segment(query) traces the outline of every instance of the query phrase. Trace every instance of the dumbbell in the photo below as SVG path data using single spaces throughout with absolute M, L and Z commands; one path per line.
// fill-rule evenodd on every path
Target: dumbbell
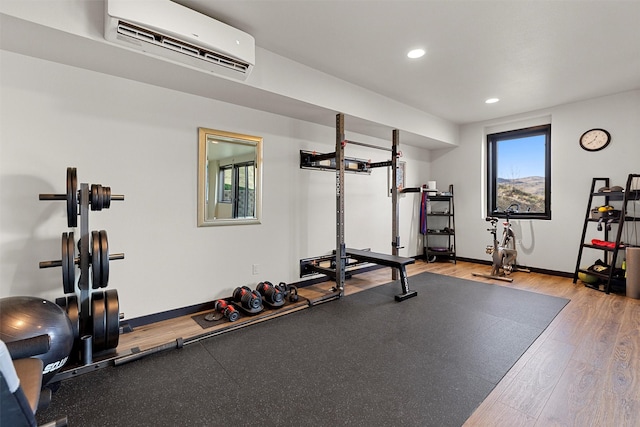
M 233 306 L 228 304 L 227 301 L 220 299 L 215 302 L 215 310 L 221 314 L 232 322 L 238 320 L 239 316 L 239 312 Z
M 276 305 L 280 305 L 284 303 L 286 292 L 286 287 L 282 281 L 279 286 L 274 286 L 270 281 L 264 281 L 266 282 L 261 282 L 257 285 L 256 290 L 263 298 L 268 303 Z
M 226 300 L 220 299 L 215 301 L 214 306 L 214 311 L 206 315 L 204 318 L 207 321 L 215 321 L 219 320 L 223 317 L 226 317 L 231 323 L 239 319 L 239 313 L 234 306 L 230 305 Z
M 256 289 L 262 296 L 264 300 L 273 305 L 279 305 L 283 304 L 285 299 L 287 299 L 291 302 L 296 302 L 299 300 L 297 287 L 294 285 L 288 285 L 284 282 L 280 282 L 278 285 L 274 285 L 270 282 L 267 281 L 259 283 Z
M 221 299 L 215 302 L 215 310 L 221 314 L 232 322 L 238 320 L 239 314 L 237 310 L 225 300 Z
M 241 303 L 243 307 L 251 311 L 258 310 L 262 308 L 262 298 L 260 294 L 252 290 L 246 286 L 242 286 L 235 289 L 233 293 L 233 299 L 237 302 Z

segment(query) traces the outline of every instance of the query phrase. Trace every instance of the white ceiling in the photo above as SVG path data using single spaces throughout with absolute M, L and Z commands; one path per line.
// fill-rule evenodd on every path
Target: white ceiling
M 342 0 L 173 0 L 253 35 L 260 47 L 426 112 L 459 124 L 491 119 L 634 89 L 640 88 L 640 1 L 601 1 L 479 0 L 468 1 Z M 419 60 L 408 60 L 405 52 L 414 47 L 423 47 L 428 53 Z M 484 99 L 497 96 L 501 102 L 486 106 Z
M 336 112 L 346 113 L 347 130 L 388 140 L 392 128 L 401 130 L 402 143 L 430 149 L 447 148 L 458 144 L 458 124 L 489 120 L 640 88 L 640 0 L 464 0 L 179 0 L 175 1 L 253 35 L 258 48 L 256 68 L 245 84 L 117 46 L 104 40 L 104 0 L 0 0 L 0 49 L 227 102 L 332 127 Z M 408 60 L 405 52 L 414 47 L 423 47 L 428 53 L 419 60 Z M 500 97 L 498 104 L 485 105 L 485 98 Z M 298 75 L 283 73 L 292 63 Z

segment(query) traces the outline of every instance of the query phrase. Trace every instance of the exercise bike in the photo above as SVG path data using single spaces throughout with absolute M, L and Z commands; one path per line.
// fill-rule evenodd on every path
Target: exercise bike
M 516 237 L 509 219 L 511 214 L 519 212 L 520 205 L 516 203 L 512 203 L 504 211 L 506 219 L 503 223 L 503 230 L 501 242 L 497 238 L 497 223 L 500 219 L 496 217 L 487 217 L 486 221 L 491 223 L 491 228 L 487 229 L 493 236 L 493 244 L 486 247 L 486 253 L 492 255 L 492 269 L 490 274 L 471 273 L 476 276 L 511 282 L 514 280 L 508 277 L 513 271 L 525 272 L 529 273 L 530 270 L 518 267 L 517 262 Z

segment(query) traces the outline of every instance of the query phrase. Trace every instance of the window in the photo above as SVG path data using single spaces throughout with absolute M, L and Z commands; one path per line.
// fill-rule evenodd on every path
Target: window
M 238 218 L 255 217 L 255 171 L 254 162 L 245 162 L 247 163 L 229 165 L 221 167 L 219 171 L 219 203 L 232 203 L 232 218 Z
M 220 195 L 219 202 L 224 203 L 232 203 L 232 185 L 233 181 L 232 178 L 233 170 L 233 166 L 227 166 L 220 169 L 220 175 L 219 184 L 220 186 L 218 195 Z
M 518 210 L 512 217 L 526 219 L 551 219 L 550 198 L 550 146 L 551 124 L 492 134 L 487 135 L 487 216 L 504 216 L 504 210 L 515 203 Z

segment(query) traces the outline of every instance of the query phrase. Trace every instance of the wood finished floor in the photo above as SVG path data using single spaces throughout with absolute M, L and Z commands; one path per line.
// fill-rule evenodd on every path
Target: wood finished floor
M 425 271 L 566 298 L 571 300 L 550 325 L 525 353 L 466 422 L 463 426 L 640 426 L 640 301 L 613 294 L 608 295 L 585 287 L 581 283 L 573 284 L 571 279 L 534 273 L 514 273 L 512 283 L 474 277 L 473 272 L 487 273 L 490 266 L 462 262 L 454 263 L 428 263 L 419 261 L 407 268 L 409 276 Z M 118 354 L 137 346 L 142 350 L 167 343 L 178 338 L 187 338 L 201 335 L 204 331 L 188 316 L 136 328 L 134 332 L 120 336 Z M 346 295 L 390 282 L 391 269 L 383 268 L 355 276 L 346 282 Z M 299 290 L 300 294 L 309 299 L 315 299 L 327 293 L 332 284 L 326 283 Z

